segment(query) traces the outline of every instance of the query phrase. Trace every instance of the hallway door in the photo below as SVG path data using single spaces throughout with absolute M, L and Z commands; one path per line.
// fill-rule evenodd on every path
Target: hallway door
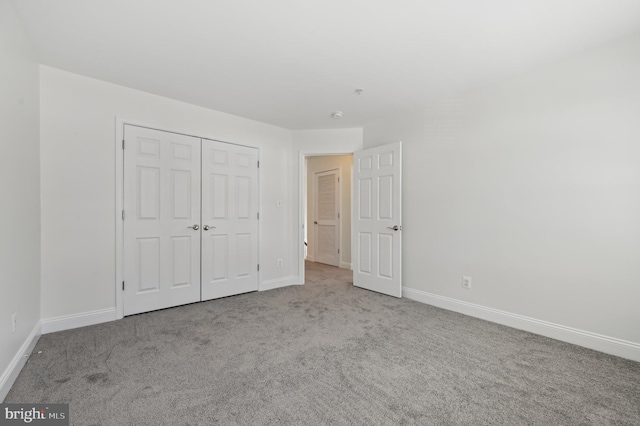
M 339 217 L 339 169 L 335 169 L 314 173 L 314 184 L 315 210 L 314 221 L 315 261 L 335 266 L 340 266 L 339 245 L 340 226 Z
M 402 199 L 402 187 L 401 183 L 402 169 L 401 142 L 368 149 L 354 153 L 354 186 L 353 203 L 354 209 L 352 239 L 352 262 L 354 262 L 354 285 L 363 288 L 397 297 L 402 297 L 402 217 L 401 213 Z

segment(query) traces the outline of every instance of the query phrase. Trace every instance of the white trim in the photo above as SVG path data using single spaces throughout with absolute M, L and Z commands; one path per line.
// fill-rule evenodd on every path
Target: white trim
M 115 156 L 116 160 L 115 169 L 115 237 L 116 244 L 115 249 L 116 268 L 115 273 L 115 299 L 116 319 L 122 319 L 124 315 L 122 283 L 124 275 L 124 226 L 122 218 L 122 212 L 124 208 L 124 151 L 122 148 L 122 142 L 124 139 L 124 125 L 129 123 L 116 117 L 115 123 L 116 127 L 115 132 Z
M 108 308 L 99 310 L 51 318 L 41 320 L 42 326 L 42 334 L 46 334 L 66 330 L 103 323 L 113 321 L 118 319 L 116 308 Z
M 340 261 L 340 268 L 352 270 L 352 264 L 347 262 Z
M 301 150 L 298 153 L 298 181 L 299 185 L 298 192 L 299 192 L 298 197 L 299 202 L 298 211 L 298 237 L 297 244 L 299 252 L 298 277 L 298 281 L 303 284 L 305 283 L 305 248 L 304 244 L 305 240 L 305 226 L 306 220 L 304 216 L 307 214 L 306 209 L 306 188 L 304 188 L 305 184 L 306 164 L 305 155 Z M 306 259 L 310 259 L 308 255 Z
M 419 290 L 403 287 L 403 296 L 409 299 L 504 325 L 541 335 L 580 346 L 628 359 L 640 362 L 640 344 L 578 329 L 512 313 L 430 293 Z
M 352 162 L 350 169 L 350 204 L 351 202 L 350 209 L 350 215 L 351 213 L 350 222 L 350 233 L 351 231 L 350 242 L 351 246 L 350 249 L 350 255 L 352 262 L 348 264 L 351 271 L 353 271 L 353 243 L 354 245 L 352 228 L 354 224 L 354 206 L 353 208 L 354 200 L 354 185 L 353 181 L 354 175 L 354 163 Z
M 26 363 L 30 354 L 41 336 L 41 323 L 38 321 L 10 363 L 0 377 L 0 402 L 3 402 L 14 383 L 20 372 Z
M 265 291 L 283 287 L 294 285 L 299 285 L 299 276 L 286 276 L 288 277 L 276 278 L 278 279 L 269 280 L 262 282 L 259 287 L 259 291 Z

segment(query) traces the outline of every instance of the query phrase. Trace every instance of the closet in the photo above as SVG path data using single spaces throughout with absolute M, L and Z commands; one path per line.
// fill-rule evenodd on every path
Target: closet
M 123 229 L 124 251 L 124 316 L 258 290 L 258 149 L 136 126 L 124 125 L 124 216 Z

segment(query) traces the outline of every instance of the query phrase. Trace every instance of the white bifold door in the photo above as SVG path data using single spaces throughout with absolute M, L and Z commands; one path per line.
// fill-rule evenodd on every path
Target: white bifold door
M 123 291 L 124 315 L 130 315 L 220 297 L 258 290 L 257 258 L 258 248 L 258 191 L 257 150 L 173 133 L 126 125 L 124 131 L 124 276 Z
M 401 200 L 401 177 L 402 173 L 401 142 L 373 148 L 354 153 L 352 248 L 354 285 L 363 288 L 397 297 L 402 295 L 401 263 L 402 233 Z

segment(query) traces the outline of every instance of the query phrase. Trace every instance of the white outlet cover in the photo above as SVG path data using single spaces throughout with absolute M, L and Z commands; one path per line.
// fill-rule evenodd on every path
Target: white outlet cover
M 467 289 L 471 289 L 471 286 L 472 278 L 468 276 L 463 276 L 462 279 L 462 287 Z

